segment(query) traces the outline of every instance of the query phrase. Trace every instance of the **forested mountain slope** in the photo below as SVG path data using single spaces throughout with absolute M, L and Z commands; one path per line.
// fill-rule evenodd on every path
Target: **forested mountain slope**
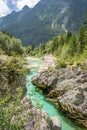
M 67 32 L 68 31 L 74 32 L 78 32 L 78 31 L 80 27 L 83 23 L 87 8 L 87 1 L 85 0 L 51 0 L 53 1 L 47 0 L 41 0 L 35 7 L 31 9 L 26 6 L 21 11 L 17 12 L 13 12 L 10 14 L 4 17 L 0 18 L 0 29 L 11 33 L 18 38 L 19 38 L 23 41 L 24 45 L 27 45 L 32 44 L 37 45 L 40 43 L 44 43 L 50 39 L 52 39 L 52 37 L 57 35 L 58 34 L 62 34 Z

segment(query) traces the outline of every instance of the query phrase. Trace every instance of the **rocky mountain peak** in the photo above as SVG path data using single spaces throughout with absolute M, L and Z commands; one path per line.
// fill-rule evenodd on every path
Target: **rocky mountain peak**
M 2 31 L 6 31 L 13 34 L 16 37 L 21 39 L 25 45 L 33 44 L 37 46 L 38 45 L 41 43 L 44 43 L 51 39 L 55 36 L 59 34 L 63 34 L 69 31 L 77 33 L 82 25 L 85 18 L 85 14 L 87 9 L 87 1 L 80 0 L 52 0 L 54 1 L 46 0 L 42 0 L 33 8 L 29 8 L 27 5 L 23 7 L 23 9 L 19 12 L 21 13 L 16 12 L 15 15 L 12 15 L 4 17 L 0 19 L 0 28 Z

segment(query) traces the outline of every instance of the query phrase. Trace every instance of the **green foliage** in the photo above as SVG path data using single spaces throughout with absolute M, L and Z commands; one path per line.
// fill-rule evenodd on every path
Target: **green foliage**
M 7 60 L 5 62 L 7 69 L 8 67 L 8 72 L 11 74 L 15 75 L 15 74 L 19 75 L 17 74 L 21 75 L 20 74 L 24 75 L 26 72 L 27 71 L 23 68 L 24 60 L 23 58 L 17 57 L 17 58 L 12 56 L 12 57 L 7 58 Z
M 5 55 L 5 53 L 0 47 L 0 55 Z
M 79 53 L 82 53 L 85 46 L 85 41 L 84 36 L 85 38 L 84 34 L 85 36 L 85 29 L 83 27 L 80 29 L 79 36 L 79 44 L 78 49 Z
M 26 54 L 32 55 L 33 53 L 33 56 L 44 56 L 46 54 L 51 54 L 55 55 L 58 59 L 57 66 L 57 68 L 64 67 L 68 66 L 67 65 L 67 61 L 69 64 L 69 65 L 73 65 L 75 61 L 76 63 L 77 61 L 77 65 L 78 64 L 85 60 L 86 58 L 87 60 L 87 17 L 83 25 L 78 34 L 70 33 L 72 32 L 67 32 L 67 34 L 54 37 L 53 40 L 50 41 L 45 44 L 41 44 L 37 47 L 32 50 L 32 53 L 31 50 Z
M 42 109 L 43 108 L 43 104 L 39 103 L 39 99 L 34 99 L 36 107 L 39 109 Z
M 11 126 L 11 122 L 10 122 L 12 118 L 16 113 L 16 109 L 19 103 L 20 103 L 20 99 L 22 92 L 21 88 L 17 88 L 17 91 L 15 92 L 17 92 L 14 96 L 13 100 L 10 100 L 12 96 L 10 93 L 9 87 L 8 89 L 7 87 L 7 92 L 8 92 L 2 99 L 0 96 L 0 130 L 11 130 L 12 129 Z M 14 129 L 12 130 L 16 130 L 18 129 Z
M 82 55 L 84 58 L 85 59 L 87 59 L 87 47 L 86 45 Z
M 67 66 L 65 61 L 61 59 L 60 62 L 58 59 L 57 63 L 58 62 L 56 66 L 57 70 L 59 68 L 66 68 L 66 66 Z
M 83 26 L 80 30 L 79 35 L 79 42 L 78 51 L 81 53 L 83 53 L 84 50 L 87 45 L 87 16 L 86 16 Z
M 13 37 L 9 34 L 7 33 L 1 33 L 0 31 L 0 51 L 1 49 L 0 53 L 2 54 L 13 55 L 22 55 L 24 53 L 24 49 L 20 40 Z
M 23 97 L 23 92 L 24 88 L 23 87 L 20 83 L 18 84 L 17 82 L 20 82 L 16 80 L 19 78 L 20 74 L 22 79 L 22 75 L 24 78 L 24 72 L 26 72 L 23 68 L 23 60 L 19 58 L 11 57 L 10 58 L 6 58 L 8 59 L 4 61 L 3 59 L 1 60 L 0 61 L 0 130 L 21 130 L 23 125 L 23 123 L 21 119 L 21 116 L 16 123 L 17 124 L 12 124 L 11 121 L 13 117 L 14 116 L 18 114 L 18 112 L 17 107 L 19 106 L 21 98 Z M 23 107 L 20 107 L 20 112 L 22 111 Z

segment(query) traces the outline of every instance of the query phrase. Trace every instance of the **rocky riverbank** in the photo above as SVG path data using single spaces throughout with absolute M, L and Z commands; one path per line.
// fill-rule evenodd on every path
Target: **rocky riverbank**
M 65 113 L 77 123 L 80 125 L 84 125 L 82 126 L 87 127 L 87 71 L 86 69 L 82 69 L 79 67 L 77 68 L 62 68 L 58 70 L 46 71 L 40 73 L 32 78 L 32 83 L 36 85 L 46 93 L 49 98 L 53 100 L 55 99 L 55 103 L 60 110 Z
M 11 124 L 20 124 L 21 122 L 21 118 L 23 123 L 22 128 L 22 130 L 61 130 L 61 126 L 58 118 L 56 117 L 54 117 L 50 118 L 47 113 L 39 109 L 38 109 L 32 105 L 31 100 L 30 101 L 29 97 L 24 97 L 17 109 L 17 114 L 16 116 L 14 115 L 11 121 Z M 21 111 L 21 116 L 20 114 Z
M 47 113 L 33 106 L 29 97 L 24 97 L 25 93 L 26 93 L 26 89 L 25 85 L 26 85 L 25 79 L 26 69 L 24 69 L 24 63 L 20 62 L 21 60 L 17 58 L 11 57 L 5 57 L 7 58 L 1 57 L 0 60 L 0 116 L 1 116 L 0 120 L 1 124 L 0 128 L 4 130 L 7 129 L 12 129 L 19 130 L 17 129 L 28 130 L 61 130 L 61 126 L 58 117 L 54 117 L 50 118 Z M 17 91 L 17 89 L 19 90 L 20 87 L 22 90 L 23 91 Z M 6 116 L 6 120 L 5 118 Z M 19 92 L 21 93 L 18 93 Z

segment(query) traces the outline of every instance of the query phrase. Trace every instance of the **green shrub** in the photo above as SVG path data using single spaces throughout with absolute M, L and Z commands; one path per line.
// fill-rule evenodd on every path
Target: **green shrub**
M 67 66 L 66 62 L 63 60 L 61 60 L 57 62 L 56 67 L 57 68 L 66 68 Z

